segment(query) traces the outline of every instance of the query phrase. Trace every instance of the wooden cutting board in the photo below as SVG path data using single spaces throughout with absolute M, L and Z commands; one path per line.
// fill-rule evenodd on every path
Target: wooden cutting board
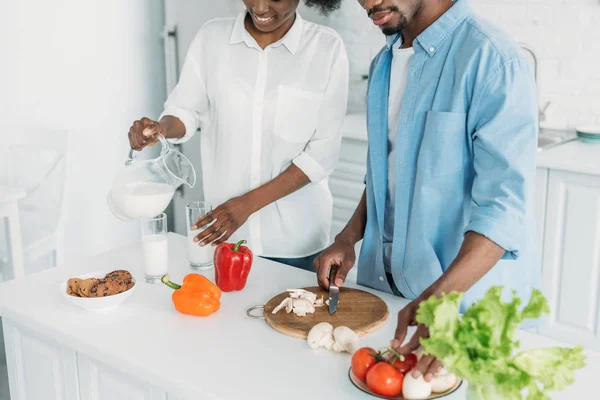
M 317 307 L 314 313 L 301 317 L 297 316 L 292 312 L 288 314 L 284 309 L 275 314 L 271 312 L 290 294 L 286 291 L 274 297 L 264 305 L 264 316 L 267 323 L 276 330 L 289 336 L 306 339 L 309 331 L 315 325 L 321 322 L 329 322 L 335 328 L 339 326 L 346 326 L 352 329 L 360 336 L 366 335 L 379 329 L 388 319 L 389 311 L 386 303 L 375 295 L 361 290 L 350 288 L 340 288 L 338 308 L 335 314 L 329 315 L 328 306 Z M 303 289 L 317 294 L 317 298 L 323 297 L 324 301 L 328 299 L 329 295 L 327 291 L 319 287 L 307 287 Z

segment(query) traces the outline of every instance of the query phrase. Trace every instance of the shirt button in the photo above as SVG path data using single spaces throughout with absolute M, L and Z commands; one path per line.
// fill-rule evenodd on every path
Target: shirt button
M 434 52 L 435 50 L 436 49 L 432 47 L 428 50 L 431 52 Z
M 382 276 L 381 277 L 380 275 L 379 280 L 383 282 L 385 278 Z

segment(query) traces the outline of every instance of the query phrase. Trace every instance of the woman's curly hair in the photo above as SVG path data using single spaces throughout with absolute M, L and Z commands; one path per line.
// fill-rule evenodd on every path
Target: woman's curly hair
M 342 0 L 304 0 L 304 2 L 308 7 L 312 7 L 317 9 L 322 14 L 327 15 L 336 10 L 341 6 Z

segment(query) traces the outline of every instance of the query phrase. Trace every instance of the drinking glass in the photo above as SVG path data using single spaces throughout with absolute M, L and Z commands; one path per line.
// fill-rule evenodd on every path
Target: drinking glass
M 196 201 L 186 205 L 187 246 L 187 250 L 190 267 L 195 270 L 207 270 L 213 267 L 214 247 L 209 244 L 201 247 L 198 242 L 194 242 L 193 239 L 210 225 L 210 223 L 195 230 L 192 230 L 192 226 L 196 224 L 198 220 L 212 211 L 212 206 L 210 203 L 201 201 Z
M 141 219 L 142 239 L 142 245 L 144 257 L 144 273 L 146 282 L 153 284 L 161 280 L 162 276 L 168 273 L 168 252 L 167 229 L 167 217 L 165 213 L 162 213 L 153 218 Z

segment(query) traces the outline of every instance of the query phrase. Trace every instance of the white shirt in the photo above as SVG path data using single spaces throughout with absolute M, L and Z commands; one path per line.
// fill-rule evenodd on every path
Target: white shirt
M 387 185 L 383 240 L 384 252 L 384 265 L 387 272 L 391 272 L 391 259 L 394 230 L 395 205 L 396 191 L 396 146 L 397 140 L 399 119 L 404 92 L 407 84 L 410 61 L 414 53 L 414 48 L 399 48 L 402 44 L 400 39 L 393 47 L 388 104 L 388 176 Z
M 179 82 L 167 100 L 163 115 L 177 116 L 186 126 L 186 135 L 175 143 L 187 141 L 200 128 L 202 165 L 205 199 L 215 207 L 234 197 L 242 195 L 266 183 L 279 175 L 293 163 L 307 175 L 311 183 L 298 191 L 267 206 L 253 215 L 228 241 L 233 242 L 246 239 L 255 254 L 273 257 L 293 258 L 311 255 L 322 250 L 329 244 L 332 215 L 332 199 L 327 178 L 333 171 L 338 160 L 341 143 L 341 128 L 346 110 L 348 91 L 348 60 L 341 37 L 331 29 L 305 21 L 297 13 L 294 24 L 283 38 L 263 50 L 244 27 L 245 11 L 236 18 L 212 20 L 203 26 L 190 46 Z

